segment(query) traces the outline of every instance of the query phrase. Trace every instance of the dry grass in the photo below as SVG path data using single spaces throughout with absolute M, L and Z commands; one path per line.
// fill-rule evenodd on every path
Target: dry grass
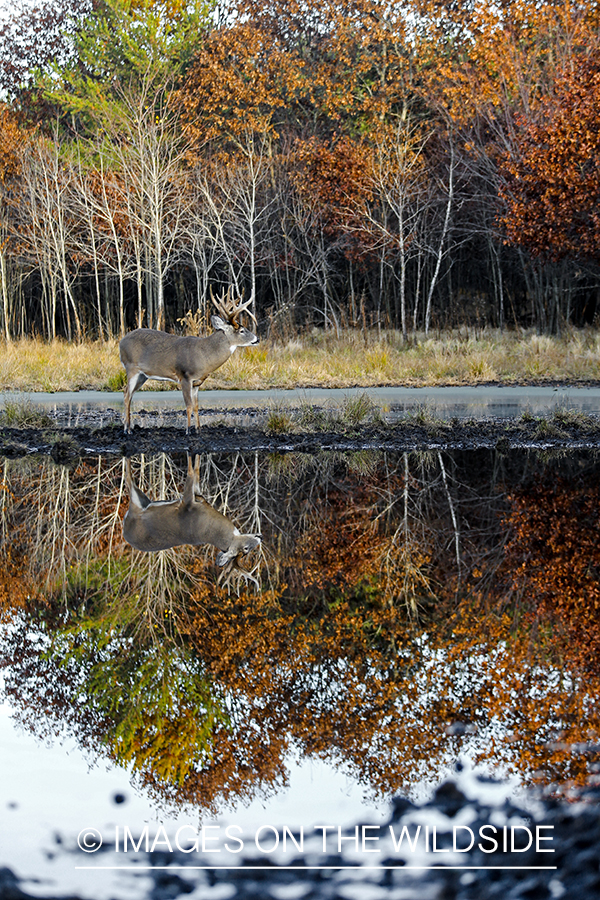
M 58 340 L 50 343 L 37 339 L 22 339 L 8 344 L 3 343 L 0 350 L 0 391 L 44 391 L 49 392 L 88 389 L 106 389 L 110 378 L 116 376 L 121 368 L 118 352 L 118 343 L 115 339 L 105 343 L 93 342 L 79 344 Z
M 206 388 L 243 389 L 396 385 L 429 386 L 439 384 L 474 384 L 494 381 L 507 384 L 525 381 L 564 381 L 600 380 L 600 330 L 571 330 L 562 337 L 539 336 L 531 332 L 505 333 L 489 330 L 475 336 L 459 332 L 419 339 L 417 345 L 404 346 L 397 333 L 371 334 L 366 342 L 360 332 L 346 332 L 339 338 L 316 330 L 285 345 L 265 341 L 258 347 L 239 351 L 205 383 Z M 73 344 L 62 341 L 49 343 L 28 338 L 3 345 L 0 354 L 0 391 L 57 391 L 87 389 L 114 389 L 119 385 L 122 369 L 119 359 L 117 342 Z M 160 383 L 150 381 L 147 388 L 156 390 Z

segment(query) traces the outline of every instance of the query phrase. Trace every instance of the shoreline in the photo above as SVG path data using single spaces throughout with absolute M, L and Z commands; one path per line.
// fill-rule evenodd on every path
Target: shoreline
M 257 410 L 244 410 L 237 413 L 247 420 L 246 424 L 234 420 L 229 424 L 207 424 L 186 436 L 184 428 L 162 423 L 152 428 L 152 413 L 146 414 L 144 428 L 136 423 L 131 434 L 125 435 L 119 421 L 101 424 L 93 419 L 85 426 L 0 427 L 0 456 L 13 459 L 37 455 L 51 456 L 56 462 L 65 463 L 81 458 L 103 455 L 130 457 L 137 454 L 259 452 L 274 454 L 302 454 L 374 452 L 462 451 L 495 450 L 504 453 L 514 450 L 550 451 L 555 450 L 592 450 L 600 448 L 600 417 L 574 415 L 570 417 L 544 416 L 522 420 L 494 418 L 446 421 L 435 417 L 407 417 L 393 424 L 370 424 L 311 430 L 292 427 L 278 433 L 250 422 L 257 414 Z

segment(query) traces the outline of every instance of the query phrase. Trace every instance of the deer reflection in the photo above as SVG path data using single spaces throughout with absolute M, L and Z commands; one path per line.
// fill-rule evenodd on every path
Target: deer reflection
M 257 535 L 241 533 L 228 518 L 213 507 L 201 496 L 199 484 L 200 457 L 196 455 L 194 460 L 188 455 L 187 475 L 182 495 L 176 500 L 150 500 L 137 486 L 132 477 L 130 460 L 126 460 L 126 480 L 130 498 L 130 504 L 123 521 L 123 537 L 133 547 L 142 551 L 153 552 L 169 549 L 177 546 L 211 544 L 219 550 L 216 560 L 218 566 L 224 568 L 219 580 L 226 582 L 235 577 L 241 577 L 252 582 L 258 587 L 260 582 L 243 566 L 243 560 L 253 550 L 260 546 L 261 538 Z

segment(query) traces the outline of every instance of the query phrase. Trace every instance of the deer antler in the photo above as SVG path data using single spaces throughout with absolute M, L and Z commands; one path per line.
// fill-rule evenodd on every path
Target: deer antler
M 243 552 L 240 552 L 225 565 L 217 580 L 217 585 L 229 588 L 230 583 L 235 579 L 236 580 L 235 589 L 239 596 L 240 582 L 242 578 L 247 582 L 251 581 L 255 584 L 257 591 L 260 587 L 259 580 L 247 569 L 242 564 L 242 560 Z
M 257 327 L 257 321 L 254 315 L 249 308 L 252 304 L 254 299 L 254 294 L 244 303 L 240 297 L 237 301 L 233 298 L 233 286 L 230 286 L 226 292 L 224 292 L 220 298 L 215 298 L 212 290 L 212 286 L 209 288 L 211 300 L 220 315 L 228 320 L 234 327 L 239 327 L 239 316 L 246 311 Z

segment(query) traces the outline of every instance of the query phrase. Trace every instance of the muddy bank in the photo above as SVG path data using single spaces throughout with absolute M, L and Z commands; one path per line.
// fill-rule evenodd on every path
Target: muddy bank
M 184 417 L 180 413 L 146 412 L 130 434 L 125 436 L 120 419 L 113 411 L 91 412 L 80 418 L 77 426 L 65 426 L 58 415 L 39 423 L 0 427 L 0 457 L 17 458 L 37 454 L 49 455 L 59 462 L 101 454 L 130 456 L 143 453 L 258 451 L 272 453 L 318 453 L 326 451 L 349 452 L 367 450 L 412 451 L 497 448 L 503 451 L 514 449 L 550 450 L 555 449 L 593 449 L 600 446 L 600 417 L 573 412 L 557 412 L 545 417 L 524 416 L 517 420 L 501 418 L 443 420 L 423 413 L 393 422 L 379 421 L 354 424 L 328 419 L 316 410 L 313 424 L 296 423 L 292 416 L 269 421 L 262 410 L 232 410 L 225 419 L 205 414 L 198 432 L 185 433 Z

